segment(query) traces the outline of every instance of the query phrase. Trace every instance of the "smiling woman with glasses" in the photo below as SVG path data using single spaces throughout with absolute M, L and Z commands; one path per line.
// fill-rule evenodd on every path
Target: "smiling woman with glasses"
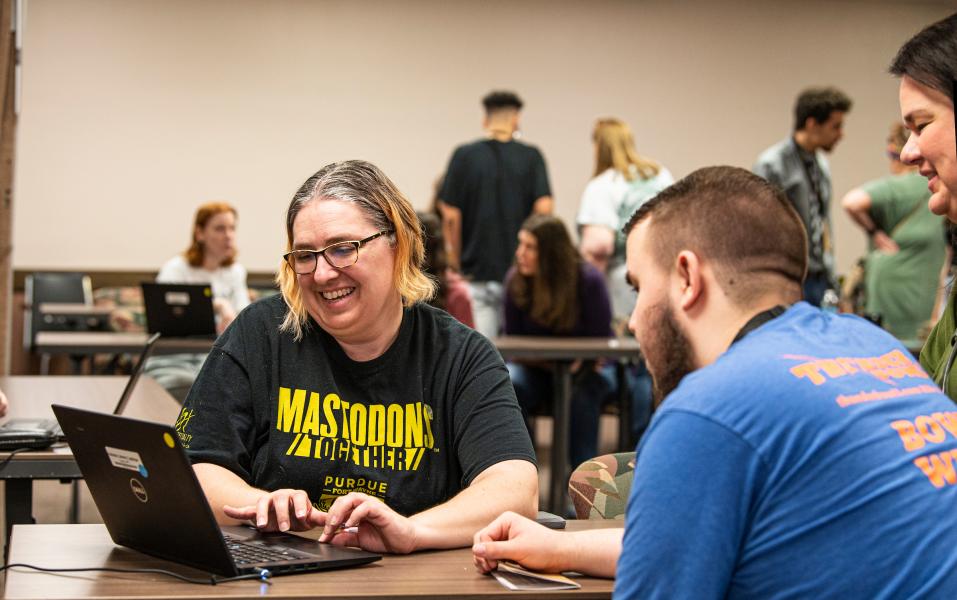
M 179 430 L 212 508 L 222 523 L 248 521 L 265 530 L 324 528 L 320 541 L 395 553 L 470 545 L 473 533 L 505 509 L 534 516 L 538 494 L 534 453 L 502 360 L 489 340 L 427 303 L 436 285 L 422 270 L 424 252 L 421 225 L 409 201 L 379 169 L 364 161 L 329 164 L 307 180 L 293 198 L 286 215 L 287 249 L 276 275 L 282 294 L 252 305 L 218 341 L 187 399 Z

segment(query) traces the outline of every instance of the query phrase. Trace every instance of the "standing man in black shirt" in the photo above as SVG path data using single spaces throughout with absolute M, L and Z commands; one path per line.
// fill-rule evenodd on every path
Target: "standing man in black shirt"
M 520 110 L 524 103 L 512 92 L 495 91 L 483 98 L 485 113 L 483 122 L 486 138 L 462 145 L 455 150 L 449 163 L 439 195 L 439 207 L 442 212 L 451 265 L 459 267 L 469 283 L 477 331 L 490 338 L 499 335 L 503 297 L 502 281 L 511 264 L 516 247 L 517 234 L 523 221 L 533 212 L 551 215 L 553 204 L 544 158 L 537 148 L 517 141 Z

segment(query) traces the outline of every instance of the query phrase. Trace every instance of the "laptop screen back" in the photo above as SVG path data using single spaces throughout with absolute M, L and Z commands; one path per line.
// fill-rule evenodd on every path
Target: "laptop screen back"
M 57 405 L 52 406 L 105 525 L 115 543 L 152 555 L 224 575 L 237 574 L 218 526 L 174 430 L 169 426 Z
M 204 284 L 182 284 L 143 282 L 142 286 L 148 331 L 152 333 L 160 333 L 165 337 L 215 336 L 216 332 L 212 292 L 211 286 Z

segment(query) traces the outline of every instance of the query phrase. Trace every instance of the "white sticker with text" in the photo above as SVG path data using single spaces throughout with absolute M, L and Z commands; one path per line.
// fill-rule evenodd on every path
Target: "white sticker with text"
M 114 467 L 120 468 L 136 472 L 146 477 L 146 469 L 142 461 L 140 456 L 137 452 L 133 451 L 124 450 L 106 446 L 105 450 L 111 462 Z

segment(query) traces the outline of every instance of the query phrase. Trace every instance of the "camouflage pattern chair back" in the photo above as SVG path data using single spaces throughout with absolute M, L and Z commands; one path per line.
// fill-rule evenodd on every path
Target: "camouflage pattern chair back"
M 623 520 L 634 475 L 636 452 L 631 452 L 603 455 L 584 462 L 574 470 L 569 479 L 569 492 L 578 519 L 614 519 Z

